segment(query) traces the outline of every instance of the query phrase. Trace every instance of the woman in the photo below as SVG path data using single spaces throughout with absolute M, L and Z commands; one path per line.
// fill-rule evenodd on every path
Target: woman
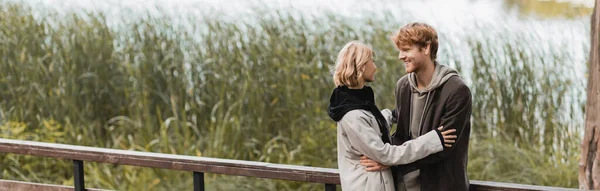
M 375 81 L 374 74 L 377 68 L 373 59 L 374 53 L 370 48 L 363 44 L 356 42 L 350 42 L 340 51 L 336 63 L 333 77 L 336 87 L 331 96 L 328 114 L 337 124 L 338 166 L 341 180 L 342 190 L 373 191 L 383 190 L 388 191 L 394 190 L 394 182 L 390 168 L 381 171 L 367 172 L 364 166 L 361 166 L 359 161 L 361 156 L 365 156 L 386 166 L 407 164 L 423 158 L 429 155 L 443 150 L 443 143 L 452 144 L 455 137 L 449 134 L 455 131 L 454 128 L 440 133 L 441 127 L 413 140 L 409 141 L 402 145 L 391 145 L 389 134 L 392 116 L 391 111 L 387 109 L 380 112 L 375 105 L 373 90 L 364 83 Z

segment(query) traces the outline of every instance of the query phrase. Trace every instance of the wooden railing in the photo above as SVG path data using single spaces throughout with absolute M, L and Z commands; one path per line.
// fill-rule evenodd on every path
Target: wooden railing
M 0 153 L 8 153 L 73 160 L 74 187 L 32 183 L 6 180 L 0 180 L 0 190 L 70 190 L 81 191 L 85 190 L 83 166 L 84 162 L 94 162 L 136 166 L 187 171 L 192 172 L 195 191 L 204 190 L 204 173 L 208 173 L 274 179 L 298 181 L 323 184 L 326 191 L 336 190 L 336 185 L 340 184 L 339 175 L 337 169 L 287 165 L 258 162 L 178 155 L 111 149 L 70 145 L 26 141 L 6 139 L 0 139 Z M 472 180 L 470 188 L 476 191 L 509 191 L 535 191 L 542 190 L 546 191 L 571 190 L 577 190 L 572 189 L 503 183 L 480 181 Z

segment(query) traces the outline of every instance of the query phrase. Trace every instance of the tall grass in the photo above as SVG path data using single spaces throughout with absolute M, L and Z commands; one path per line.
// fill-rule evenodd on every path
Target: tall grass
M 342 45 L 351 40 L 359 40 L 371 44 L 377 53 L 376 59 L 379 69 L 374 87 L 380 107 L 393 107 L 393 85 L 404 73 L 403 65 L 396 59 L 396 52 L 387 37 L 399 24 L 391 19 L 359 21 L 358 26 L 341 16 L 330 15 L 325 18 L 294 17 L 284 12 L 255 12 L 256 21 L 232 22 L 209 18 L 203 19 L 188 18 L 189 26 L 182 27 L 169 18 L 149 15 L 116 27 L 108 27 L 106 16 L 96 13 L 84 13 L 60 15 L 51 12 L 46 16 L 35 19 L 33 9 L 22 4 L 2 2 L 0 7 L 0 135 L 4 138 L 19 139 L 121 149 L 336 168 L 336 125 L 327 117 L 326 110 L 333 85 L 329 68 Z M 576 169 L 579 134 L 572 126 L 580 125 L 572 114 L 582 109 L 581 100 L 568 98 L 572 82 L 565 78 L 547 78 L 539 73 L 561 76 L 553 68 L 568 58 L 568 54 L 555 54 L 554 58 L 543 58 L 547 53 L 523 45 L 536 40 L 523 35 L 516 39 L 490 43 L 489 39 L 466 39 L 472 52 L 467 54 L 440 51 L 440 58 L 455 60 L 466 55 L 474 62 L 472 71 L 466 71 L 464 63 L 452 62 L 463 73 L 469 73 L 474 97 L 472 142 L 470 152 L 469 176 L 473 179 L 571 187 L 577 186 Z M 156 189 L 161 190 L 184 190 L 192 187 L 191 173 L 165 170 L 86 163 L 86 186 L 122 190 Z M 69 161 L 5 154 L 0 154 L 0 178 L 72 185 Z M 241 187 L 246 190 L 304 190 L 321 189 L 322 185 L 238 177 L 208 175 L 207 181 L 209 189 L 228 190 Z M 572 118 L 561 117 L 566 110 Z M 498 35 L 489 38 L 502 39 L 506 36 Z M 535 66 L 541 59 L 545 63 Z

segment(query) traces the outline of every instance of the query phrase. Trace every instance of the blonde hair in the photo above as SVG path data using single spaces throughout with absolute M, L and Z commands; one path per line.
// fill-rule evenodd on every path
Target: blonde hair
M 360 78 L 362 77 L 365 67 L 369 60 L 372 60 L 374 56 L 374 53 L 372 49 L 366 45 L 355 41 L 353 41 L 346 44 L 339 53 L 335 65 L 334 72 L 333 76 L 335 85 L 340 86 L 344 85 L 350 87 L 357 86 Z

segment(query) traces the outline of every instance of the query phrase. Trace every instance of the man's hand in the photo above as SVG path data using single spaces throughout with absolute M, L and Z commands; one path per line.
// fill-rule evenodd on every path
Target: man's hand
M 445 147 L 452 147 L 452 144 L 454 144 L 457 137 L 458 136 L 451 134 L 457 131 L 455 129 L 451 129 L 443 131 L 443 126 L 440 126 L 438 129 L 441 133 L 443 137 L 444 141 L 444 143 L 443 143 Z
M 365 156 L 361 156 L 360 160 L 360 164 L 363 166 L 367 167 L 366 170 L 366 171 L 370 172 L 377 171 L 382 171 L 387 169 L 390 167 L 381 164 L 373 160 L 372 160 Z

